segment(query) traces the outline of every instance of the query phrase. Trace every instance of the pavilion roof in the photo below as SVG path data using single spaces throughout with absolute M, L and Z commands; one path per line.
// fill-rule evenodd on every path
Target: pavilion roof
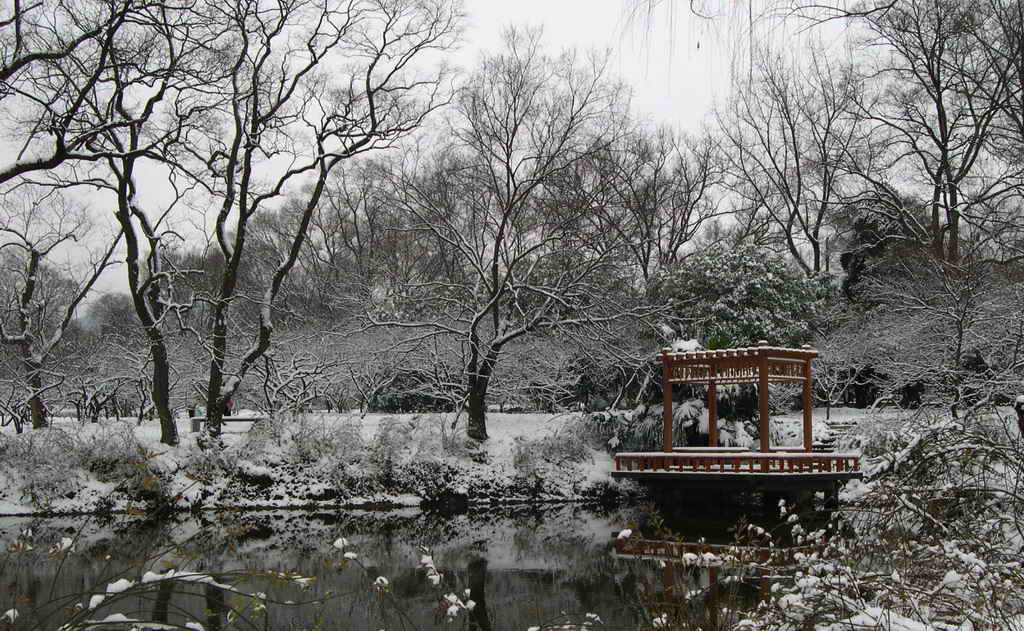
M 788 381 L 804 381 L 806 377 L 805 365 L 818 356 L 818 351 L 808 346 L 793 348 L 770 346 L 764 341 L 757 346 L 707 351 L 674 352 L 669 348 L 663 349 L 661 357 L 668 371 L 667 377 L 671 383 L 688 383 L 705 384 L 712 382 L 719 384 L 758 383 L 762 368 L 767 374 L 768 380 L 773 382 Z

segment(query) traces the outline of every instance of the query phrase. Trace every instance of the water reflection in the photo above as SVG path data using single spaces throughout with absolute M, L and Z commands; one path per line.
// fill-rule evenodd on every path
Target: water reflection
M 706 628 L 719 628 L 718 611 L 723 597 L 733 598 L 730 608 L 756 602 L 758 588 L 730 570 L 715 578 L 705 569 L 613 557 L 611 536 L 622 527 L 650 520 L 642 510 L 595 512 L 570 505 L 546 509 L 487 509 L 459 515 L 442 515 L 413 511 L 324 513 L 270 512 L 209 515 L 153 524 L 128 519 L 104 525 L 66 520 L 0 519 L 0 538 L 8 549 L 30 539 L 34 549 L 7 552 L 0 569 L 7 593 L 0 595 L 0 613 L 16 606 L 20 614 L 14 629 L 55 629 L 70 616 L 99 620 L 113 613 L 170 624 L 198 621 L 208 630 L 226 630 L 237 617 L 264 628 L 379 629 L 428 629 L 445 624 L 446 593 L 476 602 L 473 610 L 460 612 L 471 630 L 498 631 L 544 627 L 596 613 L 609 629 L 650 626 L 652 614 L 668 613 L 676 620 L 690 619 Z M 188 580 L 154 580 L 148 589 L 112 594 L 92 612 L 75 611 L 121 577 L 138 581 L 149 572 L 163 576 L 170 571 L 194 573 Z M 739 520 L 739 516 L 717 515 L 710 526 L 695 520 L 673 524 L 686 537 L 729 540 L 722 524 Z M 443 579 L 435 589 L 418 566 L 422 547 L 429 548 Z M 48 548 L 68 536 L 76 537 L 74 553 L 50 555 Z M 345 536 L 356 559 L 348 559 L 330 543 Z M 379 576 L 388 579 L 385 590 L 376 581 Z M 297 581 L 298 576 L 313 577 L 313 582 Z M 19 535 L 31 528 L 31 538 Z

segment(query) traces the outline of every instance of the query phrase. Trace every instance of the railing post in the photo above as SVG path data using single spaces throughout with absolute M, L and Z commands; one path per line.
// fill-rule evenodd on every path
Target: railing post
M 759 403 L 759 412 L 760 448 L 762 452 L 768 452 L 770 448 L 769 425 L 769 404 L 768 393 L 769 383 L 768 352 L 766 348 L 759 348 L 760 355 L 758 371 L 759 383 L 758 389 Z M 758 341 L 758 347 L 767 347 L 767 341 Z
M 671 356 L 668 349 L 663 349 L 661 355 L 662 361 L 663 409 L 663 451 L 667 452 L 671 452 L 673 447 L 673 437 L 672 396 L 671 373 Z
M 803 422 L 804 448 L 806 452 L 811 452 L 813 448 L 812 424 L 813 407 L 811 357 L 805 359 L 803 366 Z M 805 349 L 810 348 L 805 345 Z
M 717 421 L 718 417 L 717 410 L 717 387 L 715 379 L 717 372 L 717 366 L 715 362 L 711 362 L 711 379 L 708 385 L 707 402 L 708 418 L 709 440 L 709 447 L 718 447 L 718 436 Z

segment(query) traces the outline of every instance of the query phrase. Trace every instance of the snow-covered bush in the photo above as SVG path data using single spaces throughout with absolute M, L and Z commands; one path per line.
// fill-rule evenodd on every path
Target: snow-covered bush
M 796 544 L 815 544 L 815 551 L 798 555 L 795 569 L 776 568 L 771 600 L 751 613 L 739 629 L 846 628 L 905 629 L 1010 629 L 1024 617 L 1024 567 L 1020 562 L 1024 500 L 1021 491 L 1024 457 L 1019 442 L 1009 442 L 998 432 L 1004 420 L 994 412 L 963 422 L 926 413 L 907 422 L 903 433 L 876 433 L 868 443 L 868 452 L 879 454 L 866 460 L 865 467 L 870 476 L 865 482 L 850 483 L 841 495 L 851 508 L 837 514 L 827 530 L 806 533 L 795 516 L 789 516 Z
M 132 425 L 125 422 L 108 426 L 104 431 L 85 435 L 75 443 L 75 450 L 78 454 L 85 469 L 98 477 L 101 481 L 116 482 L 135 473 L 137 469 L 137 462 L 145 450 L 136 438 Z
M 242 451 L 251 459 L 263 458 L 272 464 L 280 460 L 291 462 L 310 463 L 317 462 L 326 457 L 353 460 L 361 459 L 365 453 L 364 442 L 360 433 L 358 419 L 344 417 L 342 422 L 330 422 L 321 415 L 297 415 L 279 414 L 254 424 L 246 435 Z
M 755 345 L 759 340 L 767 340 L 776 345 L 798 345 L 811 341 L 811 325 L 821 308 L 828 293 L 828 283 L 823 279 L 808 279 L 788 266 L 785 261 L 752 246 L 742 246 L 735 248 L 717 248 L 702 250 L 663 274 L 657 281 L 657 295 L 671 305 L 675 315 L 688 331 L 699 334 L 710 349 Z
M 583 462 L 589 457 L 590 452 L 581 434 L 571 428 L 565 428 L 534 439 L 516 436 L 513 448 L 513 465 L 517 472 L 523 475 L 532 474 L 546 465 L 563 466 L 567 464 Z
M 7 483 L 4 493 L 17 503 L 24 501 L 38 511 L 50 511 L 56 501 L 73 497 L 85 488 L 89 475 L 133 502 L 141 502 L 157 506 L 167 502 L 166 491 L 167 476 L 155 467 L 151 457 L 135 438 L 131 424 L 124 422 L 112 422 L 101 426 L 90 426 L 88 433 L 60 428 L 51 428 L 13 436 L 0 433 L 0 475 Z
M 0 467 L 4 478 L 15 481 L 0 492 L 14 500 L 26 500 L 35 508 L 46 511 L 54 500 L 68 493 L 78 492 L 83 482 L 68 464 L 68 455 L 74 453 L 74 437 L 64 432 L 48 430 L 15 435 L 0 434 Z
M 394 468 L 400 457 L 400 452 L 404 445 L 404 439 L 410 427 L 393 417 L 386 417 L 381 420 L 377 431 L 370 442 L 367 449 L 368 461 L 372 471 L 384 478 L 386 485 L 393 477 Z

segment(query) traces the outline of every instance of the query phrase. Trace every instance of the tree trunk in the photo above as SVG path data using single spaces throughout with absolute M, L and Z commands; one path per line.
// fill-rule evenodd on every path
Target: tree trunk
M 471 374 L 468 379 L 468 411 L 467 434 L 470 438 L 481 441 L 488 440 L 486 425 L 486 396 L 489 383 L 489 376 Z
M 153 380 L 151 392 L 152 403 L 160 420 L 161 432 L 161 443 L 169 445 L 178 445 L 178 440 L 177 428 L 170 407 L 170 398 L 169 394 L 170 384 L 169 376 L 170 366 L 165 343 L 159 331 L 154 331 L 151 335 L 151 353 L 153 360 Z
M 960 216 L 958 205 L 957 185 L 951 181 L 948 185 L 949 209 L 947 213 L 947 223 L 949 228 L 947 261 L 954 263 L 959 262 L 959 230 Z
M 208 433 L 213 436 L 221 435 L 224 412 L 219 394 L 223 381 L 223 377 L 219 366 L 214 363 L 211 366 L 208 385 L 209 389 L 207 394 L 206 427 Z
M 30 389 L 30 395 L 28 402 L 33 429 L 39 429 L 47 427 L 47 416 L 45 406 L 41 398 L 42 384 L 41 366 L 29 357 L 23 357 L 23 362 L 26 372 L 26 380 Z
M 207 393 L 207 404 L 206 425 L 208 433 L 214 436 L 220 435 L 222 428 L 222 419 L 224 415 L 224 399 L 221 394 L 224 381 L 224 367 L 227 355 L 227 344 L 226 305 L 220 304 L 215 312 L 214 324 L 212 334 L 212 358 L 210 363 Z
M 936 183 L 933 188 L 933 196 L 931 206 L 931 235 L 932 241 L 931 245 L 932 251 L 937 260 L 943 260 L 945 254 L 943 244 L 943 233 L 940 218 L 940 208 L 939 204 L 941 197 L 941 183 Z

